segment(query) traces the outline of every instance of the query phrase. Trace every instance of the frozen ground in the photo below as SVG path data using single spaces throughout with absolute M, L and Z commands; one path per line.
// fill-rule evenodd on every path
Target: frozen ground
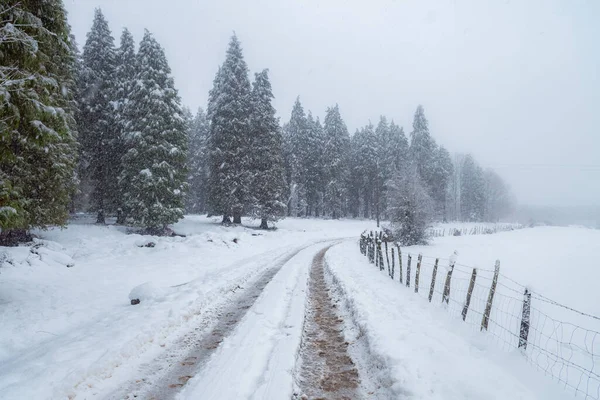
M 421 298 L 404 296 L 385 274 L 375 274 L 358 251 L 356 240 L 361 231 L 374 228 L 372 221 L 337 221 L 288 219 L 280 222 L 275 232 L 242 227 L 224 228 L 214 219 L 189 215 L 174 228 L 186 237 L 161 238 L 127 234 L 123 228 L 74 223 L 64 230 L 56 229 L 38 233 L 42 239 L 36 246 L 2 249 L 9 257 L 0 267 L 0 399 L 110 398 L 110 393 L 127 384 L 195 329 L 212 329 L 221 317 L 218 311 L 235 301 L 237 289 L 249 287 L 269 268 L 288 255 L 299 253 L 284 263 L 230 333 L 224 336 L 200 373 L 190 380 L 178 398 L 196 398 L 201 391 L 205 398 L 233 399 L 250 398 L 281 398 L 281 393 L 293 394 L 294 367 L 301 338 L 310 265 L 316 252 L 330 244 L 323 241 L 346 238 L 341 246 L 334 246 L 327 254 L 334 275 L 347 294 L 349 307 L 360 317 L 352 327 L 367 325 L 374 344 L 391 334 L 390 346 L 400 346 L 404 340 L 424 351 L 399 352 L 397 347 L 386 348 L 394 354 L 376 355 L 378 365 L 389 367 L 393 375 L 412 364 L 416 366 L 393 385 L 397 393 L 414 394 L 413 398 L 429 398 L 426 393 L 440 393 L 461 375 L 448 363 L 454 359 L 470 371 L 487 371 L 515 382 L 512 393 L 508 385 L 493 390 L 510 398 L 548 398 L 541 382 L 549 383 L 517 357 L 496 354 L 490 344 L 482 344 L 471 331 L 466 332 L 440 310 L 420 304 Z M 581 263 L 598 250 L 598 232 L 576 228 L 536 228 L 490 235 L 436 238 L 430 247 L 406 248 L 407 252 L 446 257 L 457 249 L 460 264 L 491 267 L 496 258 L 502 259 L 502 272 L 548 295 L 594 313 L 597 304 L 594 285 L 599 275 L 591 262 Z M 420 318 L 407 316 L 404 306 L 390 314 L 378 314 L 390 304 L 400 305 L 406 303 L 415 306 Z M 588 279 L 564 273 L 565 262 L 578 266 Z M 409 342 L 433 328 L 441 334 L 426 342 Z M 454 397 L 487 393 L 480 384 L 470 392 L 454 391 Z M 138 306 L 130 306 L 130 294 L 142 300 Z M 389 325 L 381 327 L 372 315 L 385 319 Z M 446 341 L 451 337 L 453 345 L 443 354 Z M 532 379 L 525 382 L 514 376 L 521 373 Z M 352 279 L 362 284 L 354 287 L 343 279 Z M 366 267 L 369 276 L 347 275 L 360 273 Z M 467 387 L 466 378 L 457 381 Z M 143 247 L 153 241 L 155 247 Z M 365 297 L 361 290 L 374 295 Z
M 539 374 L 533 371 L 517 353 L 509 356 L 498 353 L 494 347 L 487 344 L 478 334 L 474 334 L 449 316 L 444 310 L 434 307 L 421 297 L 414 294 L 412 288 L 407 288 L 392 280 L 384 273 L 377 273 L 374 266 L 363 257 L 356 258 L 357 243 L 345 243 L 331 249 L 325 257 L 334 279 L 348 298 L 354 319 L 366 338 L 372 357 L 380 358 L 389 371 L 394 398 L 421 399 L 549 399 L 571 398 L 558 387 L 548 382 Z
M 267 267 L 268 261 L 303 245 L 329 238 L 356 236 L 370 222 L 356 221 L 341 221 L 334 225 L 327 221 L 307 221 L 290 219 L 281 222 L 277 231 L 265 232 L 249 228 L 224 228 L 214 220 L 191 215 L 175 226 L 175 232 L 184 233 L 187 237 L 160 238 L 126 234 L 122 228 L 73 223 L 65 230 L 56 229 L 38 233 L 46 242 L 42 255 L 32 254 L 29 247 L 6 249 L 13 263 L 3 263 L 0 274 L 0 399 L 33 399 L 60 398 L 82 394 L 86 397 L 105 390 L 105 385 L 116 385 L 127 380 L 132 368 L 155 357 L 161 349 L 187 330 L 192 329 L 205 309 L 219 301 L 233 289 L 251 279 Z M 129 293 L 143 283 L 147 299 L 137 306 L 130 306 Z M 155 248 L 139 247 L 149 241 L 156 242 Z M 64 258 L 73 262 L 74 266 L 67 269 Z

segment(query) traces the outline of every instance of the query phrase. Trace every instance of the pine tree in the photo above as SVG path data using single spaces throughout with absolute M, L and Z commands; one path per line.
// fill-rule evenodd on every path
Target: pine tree
M 190 186 L 188 192 L 186 210 L 191 213 L 201 213 L 207 211 L 208 173 L 208 152 L 209 126 L 207 118 L 203 109 L 199 108 L 196 115 L 191 122 L 188 135 L 189 150 L 188 151 L 188 181 Z
M 485 180 L 483 171 L 472 156 L 469 153 L 464 159 L 461 170 L 461 187 L 460 191 L 461 195 L 460 202 L 462 219 L 469 221 L 483 221 L 485 210 Z
M 358 161 L 361 166 L 360 171 L 362 184 L 364 215 L 365 218 L 372 218 L 375 214 L 375 191 L 377 180 L 378 170 L 379 142 L 373 125 L 370 123 L 360 131 L 360 155 Z
M 115 73 L 116 77 L 115 98 L 114 103 L 116 108 L 115 112 L 115 116 L 117 131 L 113 144 L 114 158 L 117 162 L 114 167 L 114 171 L 111 175 L 119 177 L 123 170 L 122 160 L 128 149 L 125 138 L 129 129 L 132 117 L 127 112 L 132 109 L 128 107 L 128 103 L 135 84 L 135 77 L 138 70 L 136 59 L 135 48 L 133 37 L 126 27 L 121 34 L 120 45 L 116 52 L 116 68 Z M 117 224 L 124 224 L 126 219 L 126 211 L 123 202 L 123 187 L 119 184 L 115 202 L 117 207 Z
M 347 164 L 349 153 L 349 148 L 350 140 L 347 128 L 340 114 L 338 104 L 333 107 L 328 108 L 324 122 L 324 131 L 326 139 L 324 150 L 324 166 L 326 181 L 325 197 L 324 199 L 325 207 L 332 218 L 336 219 L 342 216 L 346 210 L 346 194 L 344 190 L 346 186 L 347 174 Z
M 323 173 L 323 151 L 325 142 L 323 128 L 318 118 L 315 120 L 309 111 L 307 118 L 307 126 L 303 156 L 303 167 L 304 175 L 303 184 L 305 188 L 307 208 L 306 216 L 319 216 L 321 211 L 324 191 Z
M 394 171 L 400 171 L 408 167 L 409 161 L 409 147 L 407 138 L 402 127 L 398 127 L 392 119 L 389 130 L 390 136 L 389 146 L 390 152 L 390 156 L 394 165 Z
M 430 194 L 435 205 L 435 217 L 440 220 L 445 220 L 447 215 L 446 203 L 451 177 L 453 174 L 453 164 L 449 153 L 443 146 L 439 146 L 436 151 L 432 173 L 432 181 L 430 190 Z
M 428 122 L 425 116 L 423 107 L 419 105 L 415 113 L 411 135 L 410 153 L 412 161 L 416 167 L 418 173 L 426 187 L 429 188 L 433 179 L 433 166 L 435 158 L 436 146 L 435 142 L 431 136 L 429 130 Z
M 264 70 L 255 75 L 252 94 L 252 110 L 251 121 L 252 143 L 252 153 L 251 172 L 252 176 L 251 191 L 251 196 L 253 200 L 253 215 L 261 220 L 260 228 L 268 229 L 268 221 L 275 221 L 285 214 L 285 204 L 283 200 L 285 185 L 285 173 L 282 152 L 282 135 L 278 120 L 275 116 L 276 112 L 271 103 L 274 98 L 268 76 L 268 71 Z
M 120 181 L 124 190 L 123 197 L 127 212 L 135 224 L 146 228 L 149 233 L 164 233 L 168 225 L 176 222 L 183 217 L 183 204 L 187 187 L 185 165 L 187 154 L 187 145 L 186 128 L 179 97 L 172 78 L 170 69 L 163 49 L 149 32 L 145 31 L 137 56 L 139 68 L 135 78 L 136 84 L 131 93 L 125 112 L 132 117 L 128 133 L 126 137 L 128 150 L 123 159 L 123 170 L 120 177 Z
M 108 24 L 100 9 L 96 9 L 94 20 L 91 30 L 88 34 L 86 43 L 83 49 L 83 60 L 81 104 L 80 116 L 82 151 L 88 165 L 88 173 L 94 186 L 91 196 L 92 209 L 98 213 L 97 222 L 104 223 L 106 213 L 114 212 L 118 206 L 118 175 L 120 167 L 119 127 L 115 120 L 115 97 L 116 85 L 115 78 L 116 58 L 113 39 Z
M 248 76 L 248 68 L 243 57 L 241 45 L 235 34 L 231 39 L 224 64 L 220 68 L 215 79 L 209 98 L 208 116 L 210 121 L 210 156 L 209 201 L 212 212 L 223 215 L 223 222 L 228 222 L 231 214 L 234 218 L 234 223 L 241 223 L 241 216 L 249 202 L 249 189 L 250 178 L 249 171 L 250 155 L 248 151 L 250 143 L 251 86 Z
M 75 104 L 73 98 L 75 58 L 65 11 L 60 0 L 42 2 L 22 2 L 11 5 L 0 4 L 0 115 L 0 228 L 6 236 L 7 229 L 26 230 L 32 227 L 45 227 L 51 224 L 63 225 L 68 217 L 68 208 L 76 182 L 74 168 L 76 163 L 75 150 L 76 125 L 74 119 Z
M 445 215 L 445 208 L 447 188 L 452 171 L 451 162 L 448 152 L 444 149 L 438 146 L 429 133 L 428 121 L 425 117 L 423 107 L 419 105 L 415 114 L 411 136 L 411 143 L 410 148 L 411 160 L 416 164 L 417 170 L 434 204 L 434 214 L 438 219 L 443 219 Z
M 375 143 L 377 155 L 375 162 L 374 202 L 375 208 L 375 218 L 379 227 L 381 215 L 387 213 L 387 196 L 388 182 L 391 178 L 395 170 L 394 160 L 395 156 L 392 146 L 392 132 L 386 118 L 382 115 L 375 131 L 376 139 Z
M 307 205 L 305 184 L 307 179 L 306 168 L 309 124 L 303 107 L 298 96 L 293 107 L 289 123 L 286 126 L 284 139 L 285 143 L 285 157 L 289 172 L 290 197 L 288 205 L 288 214 L 294 216 L 304 215 Z

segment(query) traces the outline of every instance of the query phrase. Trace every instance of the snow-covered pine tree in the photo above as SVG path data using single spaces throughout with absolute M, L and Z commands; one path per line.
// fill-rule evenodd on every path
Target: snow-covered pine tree
M 306 142 L 304 152 L 303 167 L 304 175 L 304 184 L 306 195 L 307 210 L 306 215 L 310 216 L 314 215 L 319 217 L 321 210 L 324 190 L 323 173 L 323 157 L 324 141 L 323 128 L 318 118 L 315 120 L 309 111 L 307 118 Z
M 118 175 L 120 167 L 120 150 L 118 144 L 119 128 L 115 120 L 115 101 L 116 85 L 115 76 L 116 58 L 113 38 L 107 22 L 100 9 L 96 9 L 93 24 L 83 49 L 83 67 L 80 87 L 82 91 L 80 95 L 80 119 L 82 152 L 88 166 L 88 173 L 93 185 L 93 189 L 90 196 L 91 209 L 98 212 L 97 223 L 105 223 L 105 214 L 114 212 L 118 206 Z
M 390 137 L 390 151 L 393 161 L 395 171 L 400 171 L 408 166 L 409 162 L 409 147 L 407 138 L 402 127 L 400 127 L 392 120 L 389 127 Z
M 358 218 L 360 214 L 362 190 L 363 189 L 362 180 L 362 166 L 360 163 L 360 157 L 361 143 L 360 131 L 357 129 L 351 138 L 350 143 L 349 158 L 347 186 L 346 189 L 348 196 L 348 200 L 349 212 L 353 218 Z
M 390 211 L 393 231 L 395 236 L 401 244 L 407 246 L 427 243 L 427 228 L 432 218 L 433 203 L 427 191 L 415 165 L 410 165 L 405 169 L 397 173 L 390 188 L 391 193 L 390 202 Z
M 288 204 L 288 214 L 292 216 L 297 216 L 305 214 L 307 204 L 306 195 L 306 164 L 308 140 L 308 120 L 298 96 L 292 109 L 290 120 L 285 129 L 284 142 L 286 163 L 290 172 L 289 186 L 290 198 Z
M 251 151 L 252 159 L 250 167 L 252 179 L 251 184 L 252 212 L 253 216 L 261 220 L 260 228 L 268 229 L 268 221 L 276 221 L 285 214 L 285 205 L 283 197 L 285 186 L 285 173 L 282 152 L 282 135 L 278 120 L 275 116 L 276 112 L 271 103 L 274 98 L 268 76 L 268 70 L 263 70 L 262 72 L 255 74 L 255 80 L 253 84 L 252 99 L 251 128 L 252 138 Z
M 379 147 L 379 142 L 373 125 L 370 123 L 360 130 L 360 149 L 358 161 L 361 166 L 360 170 L 362 186 L 364 213 L 364 218 L 371 218 L 375 216 L 375 190 L 377 178 Z
M 251 86 L 248 76 L 248 67 L 243 57 L 241 45 L 235 33 L 230 40 L 225 62 L 220 68 L 209 96 L 208 116 L 210 123 L 209 150 L 210 148 L 209 202 L 212 213 L 223 215 L 223 222 L 229 222 L 229 216 L 233 214 L 233 223 L 241 223 L 242 214 L 249 203 L 249 190 L 250 176 L 249 171 L 250 155 L 248 151 L 250 143 Z
M 376 145 L 377 157 L 375 163 L 376 170 L 374 186 L 374 195 L 375 215 L 378 227 L 382 215 L 387 215 L 387 194 L 389 181 L 395 171 L 395 150 L 393 146 L 393 141 L 392 132 L 385 116 L 381 116 L 375 132 L 376 138 Z
M 349 154 L 350 139 L 346 125 L 341 116 L 337 103 L 334 107 L 328 107 L 324 121 L 324 131 L 326 139 L 324 149 L 324 166 L 326 181 L 326 186 L 324 198 L 325 207 L 330 216 L 335 219 L 340 217 L 346 212 L 346 197 L 345 191 L 347 175 L 347 165 Z
M 472 155 L 467 154 L 462 163 L 460 180 L 461 184 L 460 191 L 461 195 L 460 199 L 461 213 L 463 220 L 470 221 L 483 221 L 485 210 L 485 193 L 486 187 L 484 175 L 482 168 L 478 165 Z
M 445 190 L 443 190 L 448 182 L 440 184 L 435 180 L 446 176 L 444 173 L 435 173 L 444 169 L 437 165 L 438 156 L 444 156 L 445 152 L 439 153 L 437 144 L 430 134 L 427 120 L 425 116 L 423 107 L 419 105 L 415 113 L 411 135 L 410 153 L 411 161 L 415 164 L 418 173 L 421 179 L 434 203 L 434 210 L 438 210 L 435 215 L 440 216 L 444 207 L 445 197 Z
M 196 115 L 191 122 L 191 125 L 188 130 L 188 141 L 189 145 L 188 156 L 188 176 L 189 188 L 186 205 L 187 212 L 192 213 L 201 213 L 207 211 L 208 173 L 208 150 L 209 126 L 206 114 L 202 108 L 199 108 Z
M 74 168 L 76 164 L 74 106 L 72 89 L 75 85 L 73 73 L 75 68 L 75 56 L 70 39 L 70 28 L 66 19 L 66 13 L 60 0 L 39 3 L 19 2 L 9 5 L 5 3 L 0 4 L 0 115 L 0 229 L 3 235 L 8 234 L 8 230 L 26 230 L 32 227 L 44 227 L 51 224 L 63 225 L 68 217 L 68 208 L 75 186 Z
M 453 174 L 453 164 L 449 152 L 442 146 L 438 146 L 435 155 L 432 181 L 430 191 L 431 196 L 435 206 L 435 218 L 439 220 L 445 220 L 447 217 L 447 196 L 451 177 Z
M 184 120 L 179 98 L 164 51 L 151 33 L 146 30 L 137 55 L 138 71 L 135 78 L 136 83 L 130 95 L 126 113 L 132 117 L 128 133 L 126 137 L 128 150 L 123 159 L 123 170 L 119 179 L 124 189 L 123 198 L 128 215 L 136 225 L 146 227 L 148 232 L 163 233 L 169 224 L 176 222 L 183 217 L 184 198 L 187 187 L 185 166 L 187 154 L 187 140 Z
M 115 118 L 116 126 L 118 131 L 114 141 L 113 149 L 115 152 L 114 158 L 119 162 L 113 167 L 117 170 L 110 175 L 120 176 L 123 168 L 122 160 L 128 149 L 126 145 L 125 137 L 131 123 L 131 117 L 127 112 L 132 110 L 127 105 L 135 84 L 135 77 L 138 70 L 135 51 L 135 45 L 133 37 L 126 27 L 122 33 L 120 40 L 120 47 L 116 50 L 115 91 L 115 97 L 114 101 L 115 109 Z M 117 224 L 125 224 L 127 212 L 123 203 L 123 189 L 122 185 L 118 185 L 118 194 L 116 195 L 117 217 Z

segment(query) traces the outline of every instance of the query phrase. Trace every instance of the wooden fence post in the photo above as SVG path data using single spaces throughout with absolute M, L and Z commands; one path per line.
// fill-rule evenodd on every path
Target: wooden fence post
M 381 267 L 379 263 L 380 259 L 379 254 L 380 243 L 379 239 L 376 234 L 375 243 L 375 266 L 380 269 L 381 269 Z
M 415 293 L 418 293 L 419 285 L 420 272 L 422 259 L 422 254 L 419 254 L 418 259 L 415 277 Z
M 523 307 L 522 312 L 522 318 L 520 330 L 520 335 L 518 348 L 523 348 L 523 350 L 526 350 L 527 346 L 528 335 L 530 323 L 531 298 L 531 294 L 527 288 L 525 288 L 524 295 Z
M 372 265 L 375 261 L 375 259 L 373 256 L 375 253 L 374 243 L 375 241 L 373 234 L 373 231 L 371 231 L 371 235 L 369 237 L 369 261 Z
M 497 284 L 498 277 L 499 273 L 500 262 L 498 259 L 495 264 L 494 276 L 492 282 L 486 306 L 482 320 L 481 328 L 482 332 L 483 330 L 488 330 L 489 318 L 491 311 L 494 296 Z
M 403 281 L 402 264 L 402 255 L 400 247 L 398 243 L 396 243 L 397 250 L 398 254 L 399 266 L 399 281 L 402 285 Z
M 379 267 L 380 271 L 384 269 L 384 262 L 382 248 L 381 242 L 382 243 L 381 237 L 378 241 L 378 249 Z
M 465 322 L 473 291 L 477 274 L 477 269 L 473 267 L 473 270 L 471 278 L 466 297 L 466 300 L 463 309 L 462 314 L 462 318 Z
M 451 279 L 453 271 L 455 264 L 455 260 L 451 257 L 449 265 L 449 269 L 447 273 L 444 289 L 443 291 L 442 302 L 449 304 L 450 287 L 451 283 Z
M 437 258 L 436 258 L 434 266 L 432 275 L 432 279 L 429 294 L 429 302 L 431 302 L 434 291 L 436 277 L 437 273 L 438 263 L 439 259 Z
M 392 263 L 391 270 L 391 277 L 392 281 L 394 279 L 395 269 L 395 264 L 394 249 L 392 245 L 391 252 Z
M 408 255 L 407 266 L 406 284 L 407 287 L 410 287 L 410 280 L 411 262 L 411 256 L 410 254 Z
M 388 270 L 388 275 L 391 276 L 390 262 L 388 248 L 388 243 L 389 242 L 385 241 L 385 254 L 387 262 Z

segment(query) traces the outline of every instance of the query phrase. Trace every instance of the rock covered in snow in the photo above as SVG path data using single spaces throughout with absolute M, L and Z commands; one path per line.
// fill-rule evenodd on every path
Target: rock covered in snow
M 163 299 L 165 294 L 164 290 L 151 282 L 147 282 L 133 288 L 129 294 L 129 299 L 131 300 L 131 304 L 134 305 L 139 303 L 143 301 L 159 301 Z

